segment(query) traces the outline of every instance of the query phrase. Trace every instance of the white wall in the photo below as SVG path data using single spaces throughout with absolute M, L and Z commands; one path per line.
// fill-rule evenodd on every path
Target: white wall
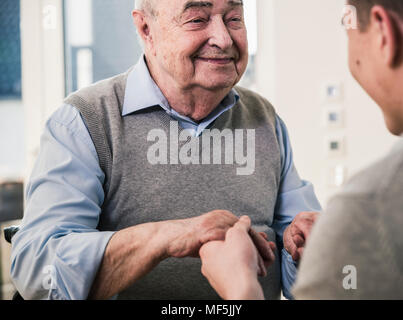
M 21 0 L 21 37 L 22 59 L 22 95 L 24 108 L 25 126 L 25 142 L 26 146 L 25 171 L 28 176 L 31 172 L 39 150 L 40 139 L 45 123 L 49 116 L 60 105 L 64 98 L 64 58 L 62 8 L 62 0 L 40 0 L 36 1 L 26 0 Z
M 0 100 L 0 181 L 13 180 L 19 180 L 23 178 L 24 174 L 25 145 L 24 144 L 24 113 L 21 100 Z
M 327 174 L 334 165 L 346 165 L 348 177 L 387 153 L 396 139 L 388 133 L 378 107 L 356 83 L 349 72 L 347 62 L 347 36 L 341 25 L 342 11 L 344 0 L 325 1 L 321 0 L 258 0 L 259 43 L 257 65 L 257 90 L 272 102 L 288 127 L 293 146 L 296 165 L 301 176 L 314 183 L 320 201 L 325 205 L 328 199 L 337 189 L 328 185 Z M 321 102 L 322 86 L 329 81 L 342 83 L 344 97 L 339 104 L 345 111 L 346 122 L 344 129 L 330 130 L 321 124 L 323 113 L 331 104 Z M 347 148 L 344 156 L 328 159 L 325 146 L 325 137 L 330 135 L 345 135 Z

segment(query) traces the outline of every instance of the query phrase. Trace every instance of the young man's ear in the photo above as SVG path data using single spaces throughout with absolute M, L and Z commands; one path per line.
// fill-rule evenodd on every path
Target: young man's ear
M 377 5 L 372 8 L 370 16 L 370 27 L 372 31 L 375 36 L 375 43 L 378 49 L 382 59 L 389 67 L 395 67 L 397 63 L 400 63 L 400 50 L 401 36 L 400 29 L 395 16 L 386 10 L 381 6 Z

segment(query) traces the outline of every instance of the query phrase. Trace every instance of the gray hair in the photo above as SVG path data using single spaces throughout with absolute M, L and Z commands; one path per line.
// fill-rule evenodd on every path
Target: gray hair
M 149 12 L 153 12 L 154 1 L 152 0 L 135 0 L 134 8 L 137 10 L 144 11 L 148 10 Z
M 144 8 L 144 2 L 147 0 L 135 0 L 134 3 L 134 8 L 137 10 L 143 10 Z

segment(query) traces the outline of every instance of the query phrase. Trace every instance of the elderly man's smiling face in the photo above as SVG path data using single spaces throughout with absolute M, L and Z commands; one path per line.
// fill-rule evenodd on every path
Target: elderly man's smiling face
M 146 56 L 152 55 L 153 69 L 156 73 L 157 78 L 164 77 L 164 81 L 169 81 L 179 89 L 191 89 L 195 87 L 199 87 L 209 90 L 219 90 L 225 88 L 232 88 L 240 79 L 245 71 L 248 61 L 248 48 L 246 27 L 244 22 L 243 5 L 241 0 L 156 0 L 154 7 L 154 18 L 148 17 L 149 37 L 146 43 Z

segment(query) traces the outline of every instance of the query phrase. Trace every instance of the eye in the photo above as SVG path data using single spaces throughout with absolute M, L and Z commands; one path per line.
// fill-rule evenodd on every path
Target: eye
M 237 24 L 237 25 L 242 23 L 242 21 L 243 21 L 241 17 L 233 17 L 229 19 L 228 18 L 227 23 Z
M 200 18 L 196 18 L 198 19 L 194 19 L 190 21 L 189 22 L 189 23 L 196 24 L 200 24 L 205 22 L 205 20 Z

